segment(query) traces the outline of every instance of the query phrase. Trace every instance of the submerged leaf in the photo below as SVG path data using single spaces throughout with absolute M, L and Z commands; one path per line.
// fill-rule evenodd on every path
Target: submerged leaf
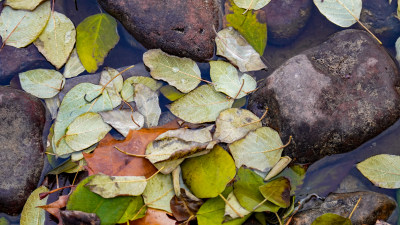
M 238 218 L 242 216 L 245 216 L 252 213 L 241 206 L 233 192 L 231 192 L 228 196 L 227 198 L 228 204 L 225 205 L 225 215 L 227 215 L 231 217 L 233 219 Z M 239 213 L 240 215 L 237 214 Z
M 350 219 L 342 217 L 342 216 L 336 214 L 330 213 L 326 213 L 319 217 L 314 220 L 311 225 L 329 225 L 333 224 L 338 225 L 352 225 L 352 223 Z
M 80 60 L 77 53 L 76 48 L 74 48 L 64 68 L 63 76 L 66 78 L 71 78 L 77 76 L 83 72 L 85 71 L 85 69 Z
M 134 101 L 134 88 L 133 84 L 137 84 L 139 83 L 144 85 L 150 88 L 151 90 L 156 91 L 163 85 L 162 82 L 157 81 L 154 79 L 149 77 L 137 76 L 132 76 L 124 81 L 122 90 L 121 91 L 121 96 L 125 101 L 129 102 Z
M 0 225 L 10 225 L 9 221 L 4 217 L 0 217 Z
M 47 195 L 44 199 L 40 199 L 39 194 L 45 192 L 50 191 L 45 186 L 41 186 L 35 190 L 31 193 L 24 206 L 21 215 L 20 224 L 23 225 L 31 225 L 33 220 L 34 221 L 36 222 L 34 223 L 39 225 L 44 224 L 45 220 L 45 211 L 42 209 L 37 207 L 42 205 L 46 205 L 46 204 L 48 197 Z
M 142 114 L 144 117 L 145 122 L 144 123 L 147 128 L 153 127 L 158 125 L 159 120 L 161 113 L 161 109 L 159 105 L 159 101 L 158 94 L 146 86 L 140 83 L 139 83 L 135 85 L 135 92 L 134 101 L 135 101 L 138 112 Z
M 156 174 L 155 176 L 148 180 L 147 186 L 143 194 L 144 201 L 148 207 L 159 209 L 166 211 L 171 213 L 170 202 L 174 195 L 172 179 L 171 175 Z
M 5 5 L 7 5 L 13 8 L 13 9 L 26 10 L 31 10 L 31 11 L 35 9 L 38 5 L 44 1 L 45 0 L 6 0 Z
M 286 208 L 290 206 L 290 182 L 287 178 L 281 177 L 276 179 L 275 179 L 259 187 L 259 189 L 264 198 L 273 203 L 283 208 Z
M 104 121 L 110 125 L 119 132 L 125 137 L 127 136 L 130 130 L 138 130 L 142 128 L 144 124 L 144 118 L 140 113 L 136 112 L 132 112 L 129 110 L 114 110 L 110 111 L 102 112 L 99 113 L 102 117 Z
M 322 0 L 324 1 L 318 0 L 314 0 L 314 3 L 322 14 L 329 20 L 339 26 L 344 27 L 349 27 L 357 22 L 360 17 L 362 6 L 362 0 Z
M 65 78 L 58 71 L 46 69 L 36 69 L 20 73 L 19 75 L 21 86 L 23 90 L 39 98 L 51 98 L 58 94 L 64 86 L 65 82 Z
M 271 0 L 233 0 L 238 7 L 245 9 L 255 9 L 257 10 L 262 8 L 268 4 Z
M 147 179 L 143 176 L 110 176 L 102 174 L 97 174 L 85 185 L 93 192 L 98 194 L 104 198 L 113 198 L 117 196 L 138 196 L 142 194 L 145 189 L 147 184 Z
M 122 90 L 123 86 L 123 78 L 119 71 L 116 70 L 112 68 L 107 67 L 101 72 L 101 76 L 99 84 L 105 87 L 110 97 L 113 107 L 114 108 L 120 105 L 121 103 L 121 98 L 119 92 Z

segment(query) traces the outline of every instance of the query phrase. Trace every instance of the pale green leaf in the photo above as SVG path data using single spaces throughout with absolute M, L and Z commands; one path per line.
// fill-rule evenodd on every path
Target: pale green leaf
M 89 147 L 103 139 L 107 133 L 112 129 L 108 124 L 104 123 L 100 115 L 96 113 L 92 112 L 88 112 L 81 115 L 76 118 L 67 128 L 65 140 L 68 146 L 70 146 L 73 150 L 77 151 L 82 150 Z
M 146 86 L 140 83 L 139 83 L 135 85 L 134 92 L 134 101 L 135 101 L 138 112 L 144 116 L 145 123 L 144 121 L 144 123 L 147 128 L 153 127 L 158 125 L 159 120 L 161 113 L 161 109 L 159 105 L 159 100 L 158 95 L 157 93 Z
M 255 51 L 253 47 L 247 42 L 245 38 L 240 35 L 240 33 L 231 27 L 228 27 L 218 32 L 215 39 L 217 47 L 217 54 L 226 58 L 233 64 L 237 66 L 241 72 L 256 71 L 267 68 L 265 64 L 262 61 L 259 53 Z
M 101 72 L 101 76 L 99 84 L 106 87 L 107 90 L 111 100 L 113 107 L 114 108 L 120 105 L 122 100 L 121 101 L 121 97 L 119 93 L 122 90 L 123 86 L 123 78 L 119 71 L 112 68 L 107 67 Z
M 248 214 L 252 213 L 241 206 L 233 192 L 232 192 L 228 195 L 227 200 L 228 204 L 225 205 L 225 215 L 229 216 L 233 219 L 248 215 Z
M 287 178 L 281 177 L 276 179 L 275 179 L 259 187 L 259 189 L 264 198 L 273 203 L 283 208 L 286 208 L 290 206 L 290 182 Z
M 33 10 L 41 3 L 45 0 L 6 0 L 5 5 L 7 5 L 13 8 L 13 9 L 30 10 L 32 11 Z
M 346 218 L 336 214 L 331 213 L 327 213 L 320 216 L 313 221 L 311 225 L 348 225 L 352 225 L 352 223 L 350 219 Z
M 291 195 L 295 195 L 295 193 L 296 189 L 300 187 L 303 183 L 303 180 L 305 177 L 307 169 L 307 166 L 305 165 L 300 165 L 296 164 L 287 168 L 281 173 L 276 177 L 285 177 L 289 179 L 290 180 L 291 188 Z
M 185 94 L 181 92 L 174 87 L 170 85 L 166 85 L 166 86 L 161 87 L 160 91 L 167 99 L 171 101 L 175 101 L 184 96 Z
M 234 0 L 234 3 L 239 7 L 245 9 L 253 9 L 257 10 L 262 8 L 268 4 L 271 0 Z
M 47 203 L 48 196 L 47 196 L 41 200 L 40 199 L 39 194 L 44 192 L 48 192 L 50 190 L 44 186 L 40 186 L 40 187 L 33 191 L 27 200 L 22 211 L 21 215 L 20 224 L 23 225 L 44 225 L 45 221 L 45 211 L 42 209 L 37 207 L 39 206 L 46 205 Z
M 314 0 L 314 3 L 322 14 L 329 20 L 339 26 L 344 27 L 349 27 L 356 23 L 360 17 L 362 6 L 362 0 L 322 0 L 324 1 L 318 0 Z
M 87 17 L 86 19 L 79 24 L 76 30 L 77 32 L 77 42 L 76 44 L 77 52 L 82 63 L 85 68 L 89 73 L 93 73 L 97 70 L 99 66 L 103 64 L 105 58 L 110 50 L 117 44 L 119 40 L 119 36 L 117 32 L 117 23 L 115 19 L 109 15 L 102 13 Z
M 119 196 L 138 196 L 142 194 L 145 189 L 147 184 L 147 179 L 143 176 L 110 176 L 102 174 L 97 174 L 85 185 L 93 192 L 98 194 L 104 198 L 113 198 Z
M 138 130 L 142 128 L 144 124 L 144 118 L 140 113 L 136 112 L 132 112 L 129 110 L 121 110 L 115 109 L 117 110 L 102 112 L 98 113 L 102 116 L 104 122 L 105 122 L 110 125 L 125 137 L 127 136 L 130 130 Z
M 244 138 L 233 143 L 229 145 L 230 152 L 235 160 L 236 167 L 239 168 L 243 165 L 253 169 L 256 169 L 263 172 L 267 172 L 278 162 L 281 157 L 281 154 L 283 150 L 283 144 L 279 136 L 278 132 L 268 127 L 263 127 L 251 132 Z
M 60 101 L 58 95 L 55 96 L 51 98 L 48 98 L 44 99 L 45 101 L 46 106 L 49 111 L 51 115 L 52 119 L 55 119 L 57 115 L 58 109 L 60 105 L 61 102 Z
M 398 4 L 397 13 L 397 17 L 400 18 L 400 0 L 398 0 Z
M 15 10 L 8 6 L 4 7 L 1 13 L 0 18 L 0 33 L 3 42 L 7 45 L 19 48 L 25 47 L 30 44 L 35 40 L 36 40 L 46 26 L 51 14 L 51 6 L 50 1 L 46 1 L 40 5 L 33 11 L 19 10 Z
M 42 98 L 51 98 L 57 95 L 61 90 L 64 86 L 65 82 L 65 78 L 58 71 L 46 69 L 36 69 L 25 72 L 19 74 L 20 81 L 22 89 L 27 92 L 37 97 Z
M 201 75 L 200 70 L 196 63 L 192 60 L 188 58 L 180 58 L 175 56 L 169 55 L 165 53 L 159 49 L 153 49 L 146 52 L 143 56 L 143 60 L 146 66 L 150 68 L 150 72 L 152 77 L 159 80 L 163 80 L 167 82 L 171 85 L 175 87 L 180 91 L 184 93 L 187 93 L 193 90 L 200 83 Z
M 124 81 L 122 90 L 121 91 L 121 96 L 125 101 L 130 102 L 134 101 L 134 88 L 133 84 L 137 84 L 140 83 L 150 88 L 151 90 L 156 91 L 162 86 L 162 82 L 157 81 L 154 79 L 149 77 L 137 76 L 132 76 Z
M 143 194 L 144 201 L 148 207 L 159 209 L 172 213 L 170 206 L 170 201 L 174 195 L 173 187 L 172 178 L 170 174 L 166 175 L 161 174 L 157 174 L 150 179 L 149 178 L 147 186 Z
M 233 103 L 233 100 L 227 99 L 227 96 L 221 93 L 215 91 L 213 87 L 209 85 L 202 85 L 194 90 L 183 97 L 172 103 L 170 109 L 173 114 L 178 117 L 188 122 L 197 123 L 212 122 L 216 120 L 220 112 L 231 107 Z
M 85 69 L 80 60 L 77 53 L 76 48 L 74 48 L 64 68 L 64 70 L 63 74 L 65 78 L 71 78 L 77 76 L 83 72 L 85 71 Z
M 54 65 L 58 70 L 65 64 L 73 49 L 76 41 L 76 32 L 75 27 L 71 20 L 63 14 L 54 11 L 50 17 L 46 27 L 40 35 L 34 42 L 34 44 L 50 63 Z
M 369 158 L 360 163 L 357 164 L 357 167 L 363 175 L 369 179 L 375 185 L 382 188 L 395 189 L 400 188 L 400 156 L 394 155 L 385 154 L 381 154 Z

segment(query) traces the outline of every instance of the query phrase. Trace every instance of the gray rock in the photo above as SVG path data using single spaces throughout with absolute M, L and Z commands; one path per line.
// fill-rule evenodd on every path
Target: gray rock
M 42 133 L 45 122 L 45 109 L 41 101 L 37 98 L 30 95 L 25 92 L 8 87 L 2 86 L 0 89 L 0 151 L 0 211 L 12 215 L 20 213 L 26 201 L 30 194 L 37 186 L 43 168 L 44 158 L 43 152 L 44 150 L 42 139 Z
M 337 193 L 330 194 L 324 201 L 315 199 L 312 201 L 304 205 L 302 209 L 292 218 L 291 225 L 310 225 L 318 217 L 326 213 L 333 213 L 344 217 L 348 217 L 354 208 L 358 200 L 361 199 L 351 218 L 352 224 L 355 225 L 374 225 L 377 220 L 387 220 L 396 207 L 396 202 L 391 198 L 383 194 L 367 191 L 363 192 L 358 192 L 335 194 Z
M 188 57 L 199 61 L 203 61 L 212 57 L 214 52 L 214 43 L 215 33 L 213 28 L 218 29 L 219 25 L 220 7 L 217 0 L 161 0 L 150 0 L 146 1 L 136 0 L 98 0 L 101 6 L 109 13 L 119 20 L 130 33 L 141 43 L 147 48 L 159 48 L 168 53 L 179 56 Z
M 364 31 L 352 30 L 344 30 L 336 34 L 327 41 L 320 45 L 291 58 L 266 79 L 260 87 L 251 97 L 249 101 L 249 109 L 260 117 L 268 106 L 270 110 L 263 123 L 279 131 L 284 141 L 288 140 L 289 136 L 293 135 L 293 142 L 285 149 L 284 154 L 288 155 L 302 163 L 313 162 L 327 155 L 347 152 L 359 146 L 366 141 L 374 137 L 394 123 L 400 117 L 400 78 L 395 63 L 381 46 Z

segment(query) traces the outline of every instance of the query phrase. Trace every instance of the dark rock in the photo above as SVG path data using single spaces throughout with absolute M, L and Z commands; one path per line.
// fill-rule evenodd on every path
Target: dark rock
M 8 87 L 2 86 L 0 89 L 0 151 L 0 211 L 12 215 L 20 213 L 27 199 L 32 191 L 37 187 L 43 167 L 44 159 L 43 150 L 42 133 L 45 122 L 45 109 L 41 101 L 37 98 L 30 95 L 25 92 Z
M 265 7 L 263 9 L 266 13 L 267 18 L 268 38 L 268 43 L 276 45 L 284 45 L 288 44 L 294 40 L 298 36 L 305 26 L 310 17 L 313 5 L 313 0 L 273 0 Z
M 363 0 L 363 6 L 360 18 L 360 21 L 382 41 L 386 45 L 393 46 L 395 42 L 400 35 L 400 21 L 397 17 L 397 1 L 393 1 L 389 4 L 388 0 Z M 360 25 L 360 29 L 363 29 Z
M 261 117 L 267 105 L 270 109 L 269 115 L 263 122 L 278 130 L 284 141 L 288 141 L 289 136 L 293 134 L 293 142 L 285 149 L 284 154 L 292 157 L 303 163 L 313 162 L 327 155 L 342 153 L 354 149 L 392 125 L 400 117 L 400 78 L 395 63 L 381 46 L 364 31 L 352 30 L 345 30 L 338 33 L 322 44 L 290 59 L 274 72 L 252 96 L 249 102 L 249 109 Z
M 387 220 L 396 207 L 396 202 L 391 198 L 383 194 L 367 191 L 363 192 L 358 192 L 335 194 L 337 193 L 330 194 L 324 201 L 315 199 L 312 201 L 304 205 L 302 209 L 292 218 L 291 225 L 310 225 L 318 217 L 326 213 L 333 213 L 344 217 L 348 217 L 354 208 L 358 200 L 361 199 L 351 218 L 352 224 L 355 225 L 360 225 L 364 224 L 369 225 L 374 225 L 377 220 Z
M 146 1 L 136 0 L 98 0 L 101 6 L 109 13 L 119 20 L 130 33 L 141 43 L 147 48 L 159 48 L 168 53 L 180 56 L 192 58 L 196 60 L 203 61 L 212 57 L 214 52 L 214 42 L 215 34 L 213 27 L 218 30 L 219 24 L 219 4 L 217 0 L 202 1 L 196 0 L 150 0 Z

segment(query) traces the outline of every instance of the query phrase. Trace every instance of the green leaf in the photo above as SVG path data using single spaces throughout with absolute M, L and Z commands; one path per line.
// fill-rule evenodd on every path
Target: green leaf
M 237 181 L 234 184 L 234 193 L 240 204 L 242 206 L 249 211 L 261 212 L 265 211 L 276 212 L 278 211 L 280 207 L 268 201 L 259 206 L 260 203 L 264 201 L 264 196 L 260 193 L 259 188 L 260 186 L 264 185 L 263 178 L 259 176 L 254 172 L 249 169 L 244 169 L 246 168 L 241 167 L 238 171 L 236 178 Z M 257 205 L 258 207 L 254 209 Z
M 137 84 L 140 83 L 150 88 L 151 90 L 156 91 L 163 85 L 162 82 L 157 81 L 152 78 L 148 77 L 138 76 L 132 76 L 124 81 L 122 90 L 121 91 L 121 96 L 125 101 L 130 102 L 134 101 L 134 88 L 133 84 Z
M 227 200 L 228 204 L 225 205 L 225 216 L 227 215 L 234 219 L 250 214 L 251 212 L 247 210 L 241 206 L 233 192 L 232 192 L 228 195 Z M 240 215 L 237 214 L 239 213 Z
M 85 69 L 80 60 L 77 53 L 76 48 L 74 48 L 64 68 L 63 76 L 66 78 L 71 78 L 77 76 L 83 72 L 85 71 Z
M 119 71 L 112 68 L 107 67 L 101 72 L 101 76 L 99 84 L 106 87 L 106 91 L 107 90 L 111 100 L 113 107 L 114 108 L 120 105 L 121 103 L 121 97 L 119 93 L 122 90 L 123 86 L 123 78 Z
M 170 206 L 170 201 L 174 196 L 172 178 L 170 174 L 166 175 L 158 174 L 148 180 L 147 188 L 144 191 L 143 196 L 144 200 L 148 207 L 159 209 L 172 213 Z
M 40 199 L 39 194 L 44 192 L 48 192 L 49 190 L 45 186 L 41 186 L 34 191 L 33 191 L 27 200 L 22 211 L 21 215 L 20 224 L 23 225 L 44 225 L 45 219 L 45 211 L 42 209 L 37 207 L 39 206 L 46 205 L 47 203 L 48 196 L 47 196 L 41 200 Z
M 271 0 L 233 0 L 236 5 L 241 8 L 246 9 L 255 9 L 257 10 L 262 8 L 268 4 Z
M 70 146 L 73 150 L 77 151 L 85 149 L 89 147 L 103 139 L 107 133 L 112 129 L 108 124 L 104 123 L 100 115 L 96 113 L 92 112 L 88 112 L 81 115 L 76 118 L 67 128 L 65 140 L 68 146 Z
M 305 177 L 307 166 L 301 165 L 296 165 L 296 164 L 287 168 L 278 175 L 277 177 L 285 177 L 289 179 L 291 186 L 291 195 L 293 195 L 295 194 L 295 190 L 303 184 L 303 180 Z
M 84 212 L 89 213 L 94 213 L 100 218 L 102 225 L 110 225 L 118 223 L 124 223 L 130 220 L 142 218 L 147 210 L 143 209 L 139 212 L 139 211 L 144 205 L 143 198 L 140 196 L 122 196 L 108 199 L 100 197 L 101 196 L 90 191 L 85 185 L 93 179 L 93 175 L 80 182 L 73 193 L 71 195 L 67 204 L 67 210 L 75 210 Z M 136 215 L 137 214 L 136 218 L 132 218 Z
M 135 85 L 134 92 L 134 101 L 135 101 L 138 112 L 144 116 L 144 125 L 148 128 L 157 126 L 158 124 L 161 113 L 161 109 L 159 105 L 159 100 L 157 92 L 156 92 L 152 90 L 146 86 L 140 83 L 139 83 Z
M 244 165 L 250 168 L 260 170 L 258 171 L 267 172 L 280 160 L 283 149 L 283 144 L 277 132 L 271 128 L 267 127 L 261 127 L 256 130 L 251 132 L 244 138 L 230 144 L 229 147 L 231 153 L 235 161 L 236 167 L 239 168 Z
M 276 179 L 275 179 L 259 187 L 259 189 L 264 198 L 273 203 L 283 208 L 286 208 L 290 206 L 290 182 L 287 178 L 281 177 Z
M 362 6 L 362 0 L 322 0 L 324 1 L 318 0 L 314 0 L 314 3 L 322 14 L 329 20 L 339 26 L 344 27 L 349 27 L 357 22 L 360 17 Z
M 227 12 L 225 15 L 227 26 L 230 26 L 236 29 L 249 43 L 260 55 L 263 55 L 267 42 L 267 25 L 266 20 L 260 21 L 264 16 L 262 15 L 263 11 L 248 11 L 247 13 L 243 14 L 245 11 L 244 9 L 240 8 L 234 4 L 233 0 L 230 0 L 225 2 L 225 9 Z
M 174 87 L 170 85 L 166 85 L 166 86 L 161 87 L 160 91 L 167 99 L 171 101 L 175 101 L 184 96 L 185 96 L 185 94 L 181 92 Z
M 65 78 L 58 71 L 46 69 L 36 69 L 20 73 L 19 75 L 21 86 L 23 90 L 37 97 L 42 98 L 51 98 L 57 95 L 61 90 L 64 86 L 65 82 Z
M 97 174 L 85 185 L 93 192 L 98 194 L 104 198 L 113 198 L 119 196 L 138 196 L 142 194 L 146 187 L 147 183 L 146 177 L 142 176 L 110 176 L 102 174 Z
M 30 44 L 35 40 L 36 40 L 46 26 L 51 14 L 51 6 L 50 1 L 46 1 L 35 9 L 34 11 L 19 10 L 15 10 L 8 6 L 4 7 L 1 13 L 0 18 L 0 34 L 4 43 L 7 45 L 19 48 L 25 47 Z
M 125 137 L 128 135 L 130 130 L 138 130 L 142 128 L 144 124 L 144 116 L 137 112 L 132 112 L 129 110 L 120 110 L 116 109 L 111 111 L 102 112 L 98 113 L 102 116 L 104 122 L 105 122 L 110 125 L 119 132 Z
M 394 155 L 385 154 L 381 154 L 369 158 L 360 163 L 357 164 L 357 167 L 363 175 L 369 179 L 375 185 L 379 187 L 391 189 L 395 189 L 400 188 L 400 156 Z
M 7 5 L 13 8 L 13 9 L 24 10 L 29 10 L 31 11 L 35 9 L 38 5 L 44 1 L 45 0 L 6 0 L 5 5 Z
M 58 70 L 65 64 L 73 49 L 76 41 L 76 32 L 75 27 L 71 20 L 63 14 L 55 12 L 50 16 L 49 22 L 39 37 L 34 42 L 34 44 L 50 63 L 54 65 Z
M 195 196 L 199 198 L 210 198 L 218 196 L 225 188 L 228 183 L 234 178 L 236 171 L 233 160 L 229 154 L 223 148 L 219 146 L 215 146 L 213 150 L 208 154 L 193 158 L 186 159 L 181 165 L 182 171 L 182 176 L 185 183 Z
M 313 221 L 312 225 L 348 225 L 352 225 L 352 223 L 350 219 L 334 214 L 330 213 L 327 213 L 317 218 Z
M 103 62 L 109 51 L 117 44 L 119 40 L 119 36 L 117 32 L 117 23 L 115 19 L 109 15 L 102 13 L 87 17 L 86 19 L 79 24 L 76 30 L 77 32 L 77 41 L 76 45 L 78 54 L 81 61 L 86 70 L 90 73 L 94 73 Z
M 202 85 L 194 90 L 183 97 L 172 103 L 170 109 L 173 114 L 178 117 L 188 122 L 197 123 L 212 122 L 216 120 L 220 112 L 231 107 L 233 103 L 233 100 L 227 99 L 225 94 L 220 93 L 215 91 L 213 87 L 209 85 Z
M 8 220 L 6 218 L 2 217 L 0 219 L 0 225 L 9 225 L 10 224 Z
M 247 93 L 254 91 L 257 87 L 257 83 L 254 78 L 247 74 L 239 74 L 235 67 L 229 63 L 222 61 L 210 61 L 210 75 L 214 85 L 216 91 L 222 92 L 226 94 L 232 98 L 237 98 L 235 99 L 241 98 L 247 95 Z
M 200 70 L 196 63 L 192 60 L 188 58 L 180 58 L 175 56 L 169 55 L 165 53 L 159 49 L 153 49 L 146 52 L 143 56 L 143 60 L 146 66 L 150 68 L 150 72 L 152 77 L 159 80 L 163 80 L 167 82 L 171 85 L 175 87 L 180 91 L 184 93 L 187 93 L 193 90 L 200 83 L 201 75 Z

